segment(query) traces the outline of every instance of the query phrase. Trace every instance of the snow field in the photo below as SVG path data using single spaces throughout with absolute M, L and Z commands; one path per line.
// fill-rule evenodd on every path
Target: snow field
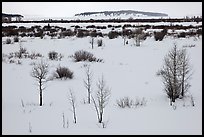
M 53 39 L 47 38 L 43 39 L 35 38 L 21 38 L 23 42 L 11 44 L 2 44 L 2 53 L 6 54 L 13 52 L 18 51 L 20 45 L 25 48 L 31 53 L 33 51 L 41 53 L 48 62 L 50 66 L 49 77 L 58 65 L 67 67 L 74 72 L 74 78 L 70 80 L 55 80 L 46 82 L 46 88 L 43 94 L 43 101 L 44 105 L 42 107 L 38 106 L 38 98 L 39 93 L 37 83 L 30 75 L 32 67 L 31 62 L 35 62 L 41 60 L 22 59 L 22 65 L 11 64 L 2 62 L 2 134 L 168 134 L 201 134 L 202 132 L 202 53 L 202 36 L 198 39 L 193 37 L 189 38 L 181 39 L 169 37 L 165 37 L 162 41 L 155 41 L 153 37 L 149 37 L 141 43 L 141 47 L 137 47 L 133 46 L 133 40 L 128 39 L 129 44 L 124 46 L 122 38 L 113 39 L 103 38 L 104 46 L 98 48 L 96 42 L 91 50 L 90 37 L 81 38 L 72 37 L 63 39 Z M 194 96 L 196 106 L 192 108 L 189 98 L 182 100 L 176 100 L 176 111 L 169 104 L 169 100 L 163 90 L 162 80 L 156 76 L 156 72 L 160 69 L 163 63 L 163 59 L 167 52 L 173 47 L 173 43 L 176 43 L 180 48 L 185 45 L 196 45 L 191 48 L 187 47 L 194 73 L 191 82 L 192 86 L 188 94 Z M 111 97 L 104 113 L 104 122 L 107 122 L 107 128 L 101 128 L 97 121 L 97 117 L 93 104 L 84 104 L 82 100 L 87 99 L 87 92 L 84 86 L 83 79 L 85 79 L 85 64 L 90 64 L 93 72 L 93 93 L 96 89 L 96 83 L 103 74 L 106 82 L 107 86 L 111 88 Z M 133 99 L 137 97 L 141 99 L 144 97 L 147 101 L 146 105 L 136 108 L 126 109 L 122 109 L 116 106 L 116 100 L 125 96 L 127 96 Z M 98 58 L 104 59 L 104 63 L 94 62 L 74 62 L 69 56 L 74 54 L 74 52 L 82 49 L 91 52 Z M 73 118 L 68 99 L 69 88 L 76 94 L 77 104 L 76 113 L 77 115 L 77 124 L 73 124 Z M 56 51 L 64 56 L 61 61 L 53 61 L 49 60 L 47 55 L 49 51 Z M 69 123 L 68 128 L 63 128 L 63 123 L 62 116 L 64 112 L 65 119 Z M 32 133 L 29 132 L 29 122 Z M 1 40 L 4 41 L 6 37 Z M 22 105 L 23 100 L 24 108 Z

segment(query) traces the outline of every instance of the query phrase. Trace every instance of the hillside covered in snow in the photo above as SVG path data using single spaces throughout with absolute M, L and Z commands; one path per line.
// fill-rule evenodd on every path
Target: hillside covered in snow
M 77 14 L 76 13 L 74 17 L 76 18 L 83 19 L 121 19 L 138 18 L 150 18 L 155 17 L 159 18 L 164 17 L 168 17 L 168 14 L 163 13 L 149 12 L 138 11 L 130 10 L 121 10 L 119 11 L 110 11 L 94 12 L 86 12 Z

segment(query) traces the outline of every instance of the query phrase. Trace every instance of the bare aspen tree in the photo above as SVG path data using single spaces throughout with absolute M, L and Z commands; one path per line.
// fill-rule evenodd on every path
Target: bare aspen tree
M 77 122 L 76 111 L 76 98 L 73 91 L 70 89 L 69 92 L 70 90 L 69 94 L 70 92 L 69 100 L 70 104 L 72 107 L 71 111 L 73 112 L 73 119 L 75 124 Z
M 90 38 L 90 43 L 92 47 L 93 50 L 94 46 L 94 40 L 97 34 L 96 35 L 96 30 L 92 30 L 94 31 L 91 31 L 90 35 L 91 39 Z
M 163 68 L 160 72 L 161 75 L 163 79 L 163 83 L 165 86 L 165 90 L 167 94 L 170 99 L 170 105 L 172 105 L 172 102 L 175 102 L 175 99 L 179 97 L 180 93 L 180 89 L 178 76 L 177 76 L 179 73 L 179 61 L 178 63 L 179 52 L 176 45 L 174 45 L 174 48 L 170 51 L 169 52 L 164 59 L 164 64 Z
M 43 102 L 43 90 L 46 88 L 44 87 L 43 86 L 46 81 L 46 77 L 48 73 L 48 63 L 44 62 L 46 61 L 41 60 L 41 62 L 36 64 L 35 63 L 32 69 L 31 76 L 35 78 L 36 78 L 36 79 L 38 82 L 40 92 L 39 97 L 40 106 L 42 106 Z
M 94 37 L 91 37 L 90 42 L 93 50 L 94 41 Z
M 98 122 L 100 123 L 104 122 L 103 121 L 104 110 L 109 100 L 111 92 L 110 94 L 110 92 L 111 90 L 107 87 L 103 77 L 103 75 L 101 79 L 100 78 L 97 84 L 97 87 L 98 89 L 96 93 L 96 97 L 94 99 L 93 95 L 92 98 L 95 108 L 97 114 Z
M 29 124 L 29 133 L 32 133 L 32 127 L 30 121 Z
M 88 101 L 88 104 L 90 104 L 91 100 L 91 91 L 92 77 L 93 75 L 90 69 L 90 65 L 88 65 L 87 67 L 86 65 L 85 71 L 86 75 L 86 79 L 84 81 L 84 85 L 87 90 L 88 95 L 88 99 L 87 97 Z
M 181 66 L 180 74 L 181 76 L 181 97 L 184 97 L 185 93 L 187 92 L 191 85 L 190 85 L 189 81 L 192 76 L 191 70 L 192 70 L 189 63 L 189 56 L 187 54 L 186 49 L 182 49 L 180 54 Z
M 136 29 L 135 32 L 134 38 L 136 46 L 140 46 L 140 37 L 142 33 L 142 30 L 140 29 Z
M 146 39 L 146 36 L 142 29 L 137 29 L 133 32 L 135 33 L 134 38 L 135 44 L 136 46 L 140 46 L 141 41 Z
M 65 128 L 65 119 L 64 112 L 62 116 L 63 120 L 63 128 Z
M 163 68 L 159 71 L 158 75 L 162 77 L 162 81 L 164 85 L 166 93 L 170 99 L 170 105 L 172 105 L 172 102 L 175 102 L 175 98 L 176 99 L 180 97 L 183 97 L 185 92 L 187 92 L 188 88 L 190 87 L 189 80 L 190 79 L 192 74 L 190 74 L 189 58 L 187 57 L 186 50 L 182 49 L 183 50 L 178 49 L 176 44 L 174 44 L 174 46 L 172 50 L 165 56 L 164 60 L 164 64 Z
M 128 34 L 126 29 L 123 29 L 122 32 L 123 43 L 125 47 L 126 41 Z

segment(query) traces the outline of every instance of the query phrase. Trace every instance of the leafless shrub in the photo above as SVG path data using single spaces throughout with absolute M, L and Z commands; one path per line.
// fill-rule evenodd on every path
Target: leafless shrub
M 101 47 L 103 44 L 103 40 L 102 39 L 98 39 L 97 41 L 98 47 Z
M 22 63 L 22 61 L 18 60 L 17 60 L 16 64 L 19 65 L 23 64 Z
M 11 44 L 11 39 L 9 38 L 6 39 L 6 44 Z
M 16 35 L 14 38 L 14 42 L 19 42 L 19 39 Z
M 58 53 L 55 51 L 50 51 L 48 54 L 49 59 L 54 60 L 56 60 L 58 57 Z
M 178 38 L 185 38 L 187 34 L 184 32 L 182 32 L 178 34 Z
M 92 61 L 97 62 L 102 62 L 102 59 L 98 59 L 95 57 L 94 56 L 92 53 L 86 51 L 80 50 L 81 51 L 76 51 L 74 55 L 73 56 L 73 57 L 75 61 L 76 62 L 85 61 L 94 62 Z
M 29 57 L 27 58 L 33 59 L 37 59 L 38 57 L 42 57 L 42 54 L 33 52 L 27 56 Z
M 57 77 L 55 78 L 58 78 L 63 79 L 61 78 L 68 79 L 66 78 L 72 79 L 73 77 L 73 72 L 68 68 L 59 66 L 56 71 Z
M 130 98 L 131 97 L 124 97 L 120 99 L 117 99 L 116 101 L 116 105 L 121 108 L 137 108 L 139 106 L 145 106 L 147 101 L 146 100 L 144 97 L 142 99 L 136 98 L 135 100 Z
M 154 37 L 156 41 L 162 41 L 167 32 L 165 31 L 167 30 L 163 30 L 160 32 L 154 32 Z
M 125 97 L 123 98 L 122 98 L 118 100 L 116 100 L 117 105 L 121 108 L 125 108 L 126 107 L 131 108 L 133 104 L 133 99 L 132 101 L 129 97 Z
M 28 57 L 29 54 L 26 48 L 23 48 L 21 45 L 19 51 L 15 52 L 14 53 L 14 57 L 21 58 L 26 57 L 24 58 Z M 11 52 L 11 54 L 12 54 L 12 53 Z
M 10 61 L 9 59 L 9 63 L 15 63 L 15 60 L 11 59 Z
M 109 39 L 113 39 L 118 37 L 119 35 L 120 34 L 116 31 L 110 31 L 108 34 Z

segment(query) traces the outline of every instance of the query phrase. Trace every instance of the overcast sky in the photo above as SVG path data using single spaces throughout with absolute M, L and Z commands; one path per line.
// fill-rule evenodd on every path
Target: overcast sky
M 30 16 L 51 17 L 71 17 L 78 13 L 87 12 L 97 11 L 124 10 L 134 10 L 152 12 L 159 12 L 168 14 L 170 16 L 179 16 L 194 15 L 194 14 L 198 15 L 202 15 L 202 2 L 2 2 L 2 12 L 5 13 L 16 14 L 20 14 L 24 16 Z

